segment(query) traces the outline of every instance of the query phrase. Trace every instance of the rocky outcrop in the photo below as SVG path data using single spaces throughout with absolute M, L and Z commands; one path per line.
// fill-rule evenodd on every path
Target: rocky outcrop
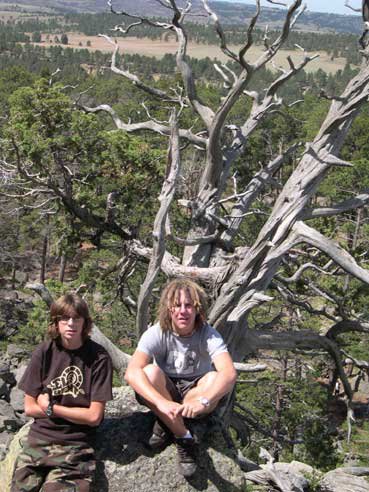
M 275 484 L 279 489 L 284 491 L 303 492 L 309 489 L 309 482 L 307 478 L 309 476 L 313 476 L 315 472 L 312 467 L 303 463 L 296 461 L 292 461 L 291 463 L 277 462 L 278 463 L 270 462 L 265 465 L 261 465 L 260 469 L 251 471 L 245 474 L 247 480 L 258 484 L 269 485 Z
M 369 492 L 369 483 L 368 479 L 363 476 L 358 476 L 355 474 L 349 473 L 343 469 L 336 469 L 338 470 L 333 470 L 325 474 L 323 478 L 320 482 L 320 492 Z M 365 474 L 363 475 L 368 475 L 368 469 Z
M 129 387 L 114 388 L 114 401 L 107 403 L 106 418 L 98 430 L 95 448 L 98 460 L 96 478 L 93 492 L 190 492 L 194 491 L 223 492 L 241 492 L 245 490 L 246 480 L 255 483 L 253 490 L 263 492 L 273 489 L 285 492 L 305 492 L 309 490 L 309 477 L 320 478 L 320 492 L 369 492 L 369 483 L 365 477 L 369 473 L 368 469 L 354 468 L 342 468 L 327 473 L 323 476 L 311 467 L 300 462 L 284 463 L 273 463 L 266 450 L 261 458 L 269 460 L 266 465 L 261 465 L 259 469 L 244 473 L 238 465 L 233 448 L 229 447 L 225 441 L 218 422 L 214 419 L 209 419 L 195 423 L 192 429 L 200 441 L 199 469 L 193 478 L 185 480 L 176 470 L 176 450 L 174 445 L 169 446 L 158 454 L 148 449 L 146 443 L 150 435 L 154 419 L 152 413 L 136 402 L 133 391 Z M 20 441 L 28 433 L 29 422 L 17 433 L 10 446 L 5 460 L 0 463 L 1 488 L 1 492 L 9 492 L 11 477 L 15 461 L 21 446 Z
M 24 403 L 23 405 L 24 396 L 23 392 L 16 387 L 27 366 L 25 359 L 29 355 L 25 350 L 20 348 L 13 344 L 9 344 L 6 353 L 0 359 L 0 460 L 4 458 L 7 452 L 9 444 L 15 433 L 26 421 L 24 414 Z
M 9 492 L 10 490 L 11 481 L 15 462 L 21 448 L 21 441 L 28 433 L 31 422 L 29 422 L 21 428 L 19 432 L 15 436 L 12 440 L 8 449 L 8 451 L 4 460 L 0 462 L 0 468 L 1 486 L 0 490 L 3 492 Z
M 27 298 L 22 294 L 15 291 L 4 291 L 0 290 L 0 340 L 5 340 L 17 333 L 19 325 L 24 325 L 27 321 L 29 312 L 33 306 L 32 300 L 28 297 Z
M 96 446 L 98 462 L 94 492 L 187 492 L 199 490 L 213 492 L 242 492 L 245 488 L 245 478 L 234 458 L 233 450 L 228 448 L 217 426 L 212 422 L 196 424 L 194 431 L 201 440 L 201 455 L 199 459 L 199 469 L 195 476 L 188 481 L 176 472 L 176 450 L 173 444 L 161 452 L 156 454 L 149 450 L 145 444 L 150 434 L 154 418 L 147 409 L 138 404 L 131 389 L 127 387 L 114 389 L 114 401 L 107 405 L 106 418 L 98 431 Z M 20 438 L 25 436 L 30 424 L 26 424 L 16 436 L 12 442 L 5 461 L 0 462 L 0 477 L 6 477 L 6 488 L 1 492 L 9 492 L 11 475 L 15 460 L 20 448 Z
M 214 422 L 203 422 L 196 425 L 193 430 L 201 442 L 200 449 L 199 468 L 194 477 L 189 480 L 184 479 L 176 470 L 176 450 L 174 445 L 169 446 L 161 452 L 156 454 L 149 450 L 145 444 L 150 436 L 153 421 L 153 417 L 147 409 L 138 404 L 131 389 L 125 387 L 115 391 L 114 401 L 107 406 L 107 417 L 99 430 L 96 449 L 100 462 L 96 479 L 95 492 L 160 492 L 186 492 L 202 490 L 207 491 L 237 492 L 245 489 L 245 477 L 235 460 L 233 449 L 228 448 L 218 427 Z

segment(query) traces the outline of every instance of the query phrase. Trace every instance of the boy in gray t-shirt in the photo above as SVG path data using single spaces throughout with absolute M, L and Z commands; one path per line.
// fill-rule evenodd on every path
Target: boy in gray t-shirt
M 125 378 L 136 392 L 139 400 L 151 409 L 157 417 L 149 443 L 152 448 L 159 448 L 174 440 L 178 450 L 178 469 L 183 476 L 190 477 L 195 473 L 197 467 L 195 459 L 197 448 L 195 440 L 186 426 L 183 418 L 194 418 L 210 413 L 217 405 L 222 397 L 233 389 L 236 378 L 236 371 L 223 339 L 217 331 L 206 323 L 206 295 L 202 288 L 191 280 L 181 279 L 171 281 L 162 292 L 159 309 L 159 323 L 149 328 L 142 336 L 127 369 Z

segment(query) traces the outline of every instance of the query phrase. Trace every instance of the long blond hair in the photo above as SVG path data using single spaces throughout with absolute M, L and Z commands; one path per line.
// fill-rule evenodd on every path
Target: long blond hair
M 171 312 L 171 308 L 179 303 L 180 291 L 184 291 L 188 294 L 196 309 L 195 330 L 200 329 L 206 321 L 207 315 L 207 296 L 205 292 L 198 284 L 191 280 L 185 278 L 183 279 L 176 279 L 169 282 L 165 287 L 162 292 L 159 304 L 158 315 L 160 326 L 163 331 L 173 331 Z
M 48 338 L 57 339 L 59 336 L 58 323 L 62 316 L 69 316 L 75 313 L 84 319 L 84 322 L 82 332 L 82 341 L 85 341 L 91 331 L 93 322 L 86 302 L 77 294 L 70 293 L 64 295 L 53 302 L 50 308 L 50 320 L 47 331 Z

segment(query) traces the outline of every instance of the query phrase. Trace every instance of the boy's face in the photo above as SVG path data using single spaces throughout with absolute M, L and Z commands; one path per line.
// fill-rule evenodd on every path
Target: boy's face
M 74 349 L 79 348 L 82 343 L 82 334 L 84 322 L 84 318 L 74 311 L 71 312 L 63 316 L 61 316 L 58 322 L 58 329 L 61 339 L 62 344 L 65 348 Z
M 195 321 L 197 313 L 196 309 L 190 296 L 188 292 L 184 290 L 180 290 L 179 295 L 178 302 L 170 308 L 171 319 L 174 332 L 181 336 L 186 336 L 191 335 L 195 327 Z

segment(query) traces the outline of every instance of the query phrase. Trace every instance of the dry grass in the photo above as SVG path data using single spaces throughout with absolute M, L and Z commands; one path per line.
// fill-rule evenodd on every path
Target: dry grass
M 128 38 L 118 38 L 118 42 L 121 54 L 137 54 L 161 58 L 167 53 L 175 54 L 177 45 L 174 40 L 165 41 L 161 40 L 152 40 L 145 38 L 126 37 Z M 87 36 L 73 32 L 68 33 L 69 42 L 68 46 L 72 48 L 79 49 L 83 48 L 95 51 L 99 50 L 103 52 L 112 52 L 112 47 L 104 38 L 96 36 Z M 338 70 L 344 68 L 346 61 L 344 58 L 337 58 L 332 61 L 326 52 L 319 52 L 319 58 L 308 64 L 305 70 L 310 71 L 315 71 L 321 69 L 328 73 L 334 73 Z M 224 62 L 228 59 L 217 46 L 194 43 L 190 43 L 188 50 L 189 56 L 200 59 L 207 57 Z M 282 50 L 276 56 L 274 60 L 275 68 L 279 67 L 288 68 L 287 56 L 290 55 L 296 64 L 302 60 L 303 55 L 300 51 Z M 262 46 L 253 46 L 249 52 L 249 60 L 253 63 L 262 53 Z M 54 35 L 50 35 L 50 40 L 46 42 L 46 35 L 42 34 L 42 45 L 46 46 L 53 44 Z M 231 49 L 237 50 L 237 46 L 230 46 Z M 87 40 L 91 43 L 90 47 L 86 46 Z

